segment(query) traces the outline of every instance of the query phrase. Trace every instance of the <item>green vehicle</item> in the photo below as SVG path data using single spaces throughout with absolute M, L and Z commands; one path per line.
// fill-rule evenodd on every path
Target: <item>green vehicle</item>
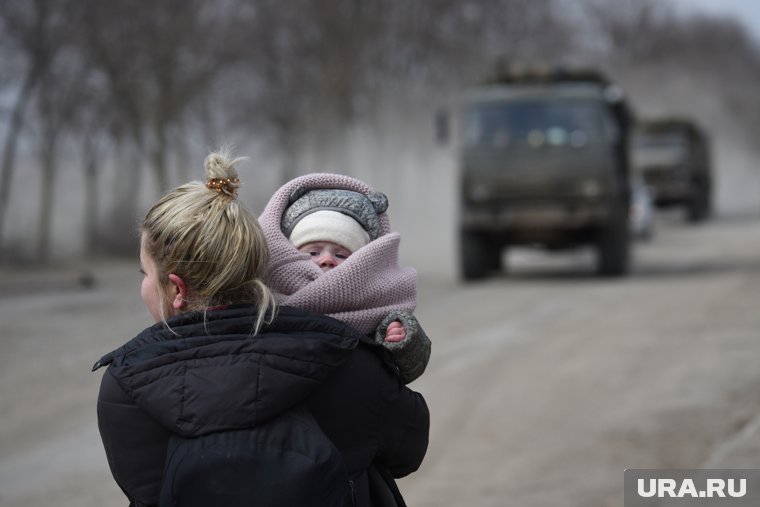
M 505 74 L 472 89 L 466 95 L 461 121 L 460 179 L 461 199 L 460 230 L 460 267 L 464 280 L 478 279 L 503 268 L 504 250 L 515 245 L 529 245 L 554 250 L 591 245 L 597 252 L 597 272 L 604 276 L 620 276 L 628 271 L 630 254 L 629 209 L 630 200 L 629 145 L 631 114 L 620 89 L 595 72 L 554 71 L 542 74 Z
M 707 219 L 712 211 L 712 178 L 708 142 L 704 133 L 693 121 L 683 118 L 661 118 L 643 121 L 638 125 L 633 145 L 633 159 L 637 170 L 641 172 L 647 185 L 653 189 L 656 207 L 664 208 L 678 206 L 685 208 L 689 221 L 696 222 Z

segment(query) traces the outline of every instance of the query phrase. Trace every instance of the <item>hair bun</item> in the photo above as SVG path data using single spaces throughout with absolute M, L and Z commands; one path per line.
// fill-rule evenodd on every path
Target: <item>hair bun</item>
M 212 152 L 205 158 L 205 166 L 206 186 L 210 189 L 222 194 L 232 197 L 237 197 L 237 190 L 240 185 L 238 174 L 234 166 L 236 162 L 242 159 L 233 159 L 227 151 Z

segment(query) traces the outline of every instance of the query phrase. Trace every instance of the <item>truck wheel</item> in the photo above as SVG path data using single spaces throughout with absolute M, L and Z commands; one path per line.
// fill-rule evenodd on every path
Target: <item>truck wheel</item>
M 464 280 L 472 280 L 481 279 L 487 276 L 490 271 L 499 269 L 500 265 L 500 250 L 494 246 L 492 241 L 484 235 L 470 232 L 462 232 L 460 236 L 460 263 L 462 276 Z
M 623 213 L 619 211 L 613 220 L 612 223 L 600 230 L 597 242 L 597 271 L 599 275 L 608 277 L 621 276 L 627 273 L 629 265 L 630 251 L 630 233 L 627 221 L 627 214 Z

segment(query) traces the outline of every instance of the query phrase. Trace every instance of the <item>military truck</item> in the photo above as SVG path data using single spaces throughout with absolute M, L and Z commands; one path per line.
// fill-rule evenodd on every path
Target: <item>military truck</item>
M 499 71 L 496 76 L 466 92 L 460 123 L 461 132 L 460 167 L 461 210 L 459 228 L 461 275 L 466 280 L 478 279 L 504 268 L 505 249 L 517 245 L 529 245 L 552 250 L 591 245 L 597 253 L 597 272 L 604 276 L 623 276 L 629 268 L 630 249 L 629 208 L 630 202 L 629 151 L 632 114 L 620 88 L 596 71 L 553 69 L 549 71 Z
M 636 170 L 641 172 L 647 185 L 653 189 L 656 207 L 663 208 L 678 206 L 685 208 L 688 219 L 693 222 L 702 221 L 709 217 L 712 209 L 712 177 L 708 141 L 706 136 L 693 120 L 685 118 L 659 118 L 643 120 L 637 125 L 633 146 L 633 159 Z

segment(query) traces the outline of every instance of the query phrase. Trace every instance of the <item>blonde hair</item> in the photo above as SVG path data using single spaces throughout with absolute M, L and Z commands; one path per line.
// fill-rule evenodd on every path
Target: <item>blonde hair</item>
M 150 209 L 141 225 L 143 247 L 156 264 L 159 280 L 165 280 L 169 274 L 177 274 L 187 286 L 187 310 L 204 310 L 214 306 L 243 303 L 258 304 L 258 311 L 253 333 L 257 333 L 265 322 L 271 321 L 276 310 L 275 298 L 263 280 L 268 261 L 268 250 L 263 233 L 255 216 L 241 205 L 236 198 L 240 183 L 234 165 L 241 159 L 233 159 L 227 149 L 208 154 L 205 161 L 206 184 L 197 181 L 184 184 L 165 195 Z M 164 310 L 168 303 L 166 294 L 159 288 L 161 316 L 165 323 Z

